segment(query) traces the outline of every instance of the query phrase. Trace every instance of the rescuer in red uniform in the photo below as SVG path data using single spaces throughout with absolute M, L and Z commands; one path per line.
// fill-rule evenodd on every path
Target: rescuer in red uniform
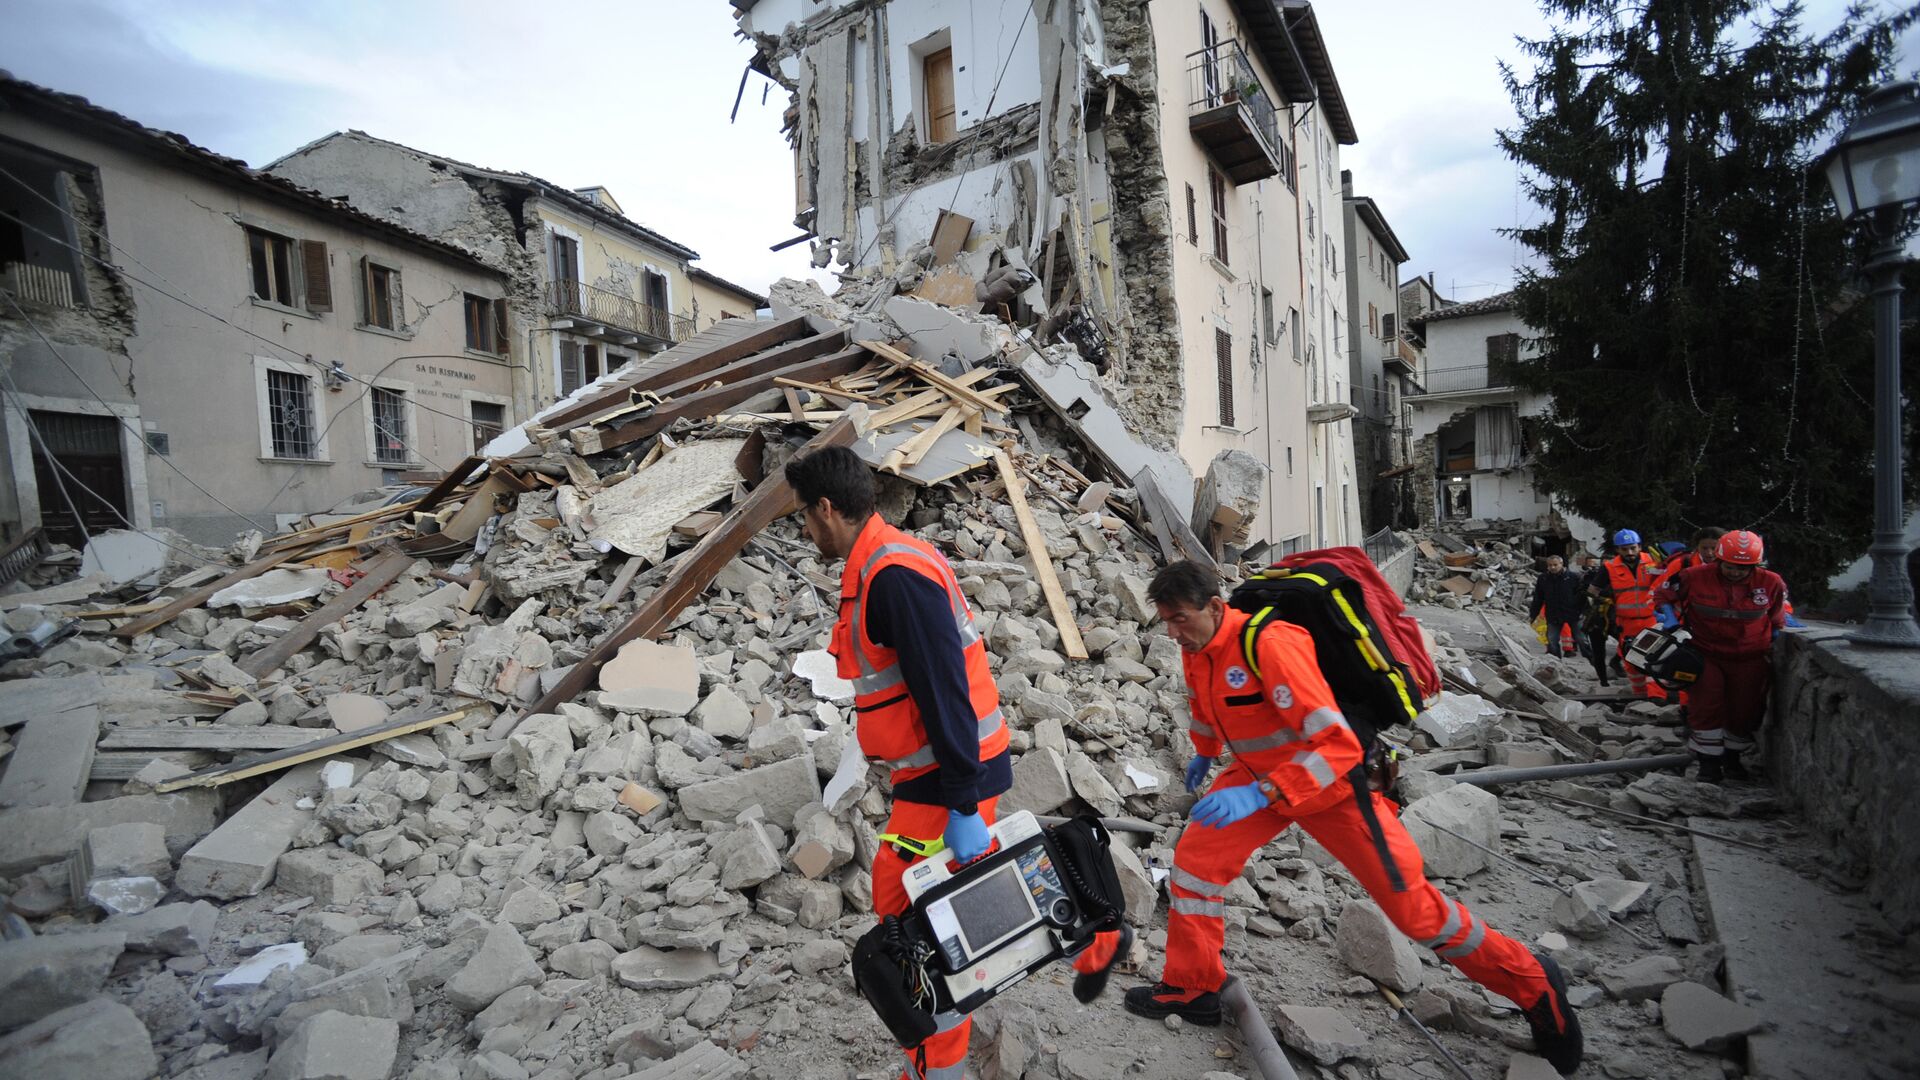
M 1688 693 L 1689 745 L 1698 762 L 1698 779 L 1707 782 L 1749 778 L 1740 754 L 1754 746 L 1754 737 L 1763 719 L 1771 681 L 1771 647 L 1774 636 L 1786 623 L 1787 587 L 1781 576 L 1759 565 L 1765 552 L 1759 535 L 1737 530 L 1718 539 L 1715 562 L 1687 569 L 1669 578 L 1654 596 L 1657 603 L 1672 605 L 1704 661 L 1703 671 Z
M 1617 555 L 1604 563 L 1607 594 L 1613 598 L 1615 624 L 1618 629 L 1618 653 L 1635 696 L 1664 698 L 1664 692 L 1654 693 L 1642 672 L 1625 661 L 1627 647 L 1637 633 L 1656 625 L 1655 607 L 1652 597 L 1653 580 L 1656 570 L 1654 560 L 1641 549 L 1639 534 L 1632 530 L 1624 529 L 1617 532 L 1613 539 Z
M 1178 839 L 1171 868 L 1167 955 L 1161 983 L 1128 991 L 1124 1007 L 1149 1019 L 1177 1015 L 1193 1023 L 1219 1023 L 1226 895 L 1252 854 L 1294 822 L 1337 857 L 1401 931 L 1446 959 L 1471 978 L 1521 1007 L 1542 1055 L 1565 1075 L 1582 1060 L 1582 1035 L 1557 964 L 1493 929 L 1424 879 L 1421 853 L 1400 822 L 1394 805 L 1365 782 L 1364 752 L 1320 671 L 1311 635 L 1299 626 L 1274 620 L 1259 631 L 1256 642 L 1259 676 L 1248 671 L 1241 636 L 1250 616 L 1223 603 L 1213 573 L 1184 560 L 1160 570 L 1147 592 L 1168 632 L 1181 646 L 1191 709 L 1190 734 L 1197 753 L 1186 769 L 1187 790 L 1197 789 L 1225 749 L 1234 757 L 1191 811 L 1192 823 Z

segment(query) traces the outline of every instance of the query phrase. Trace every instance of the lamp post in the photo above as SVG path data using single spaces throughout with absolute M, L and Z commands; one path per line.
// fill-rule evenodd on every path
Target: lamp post
M 1896 82 L 1878 88 L 1867 98 L 1867 111 L 1845 130 L 1822 162 L 1841 214 L 1851 220 L 1867 219 L 1873 243 L 1865 268 L 1873 285 L 1875 336 L 1875 525 L 1867 620 L 1850 638 L 1858 644 L 1920 649 L 1920 627 L 1915 621 L 1903 533 L 1903 508 L 1900 354 L 1900 273 L 1906 261 L 1902 239 L 1908 209 L 1920 200 L 1920 83 Z

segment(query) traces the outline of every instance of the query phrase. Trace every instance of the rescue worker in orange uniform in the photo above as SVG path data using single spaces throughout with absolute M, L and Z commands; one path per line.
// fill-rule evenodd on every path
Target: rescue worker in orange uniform
M 1764 717 L 1771 680 L 1771 645 L 1778 632 L 1786 623 L 1787 586 L 1779 575 L 1759 565 L 1765 553 L 1761 538 L 1748 530 L 1727 533 L 1717 541 L 1716 561 L 1680 572 L 1662 584 L 1655 601 L 1673 606 L 1705 663 L 1689 694 L 1689 746 L 1698 761 L 1698 779 L 1711 783 L 1749 778 L 1740 755 L 1754 746 L 1754 737 Z
M 855 684 L 856 737 L 865 755 L 890 765 L 894 804 L 871 868 L 873 909 L 880 916 L 904 914 L 909 904 L 901 878 L 911 862 L 950 847 L 961 864 L 988 853 L 998 797 L 1011 786 L 1009 735 L 981 636 L 949 563 L 932 545 L 887 524 L 874 510 L 874 480 L 866 465 L 844 447 L 831 447 L 790 461 L 784 476 L 799 499 L 807 533 L 826 558 L 844 558 L 839 615 L 830 642 L 840 675 Z M 938 1016 L 938 1033 L 907 1053 L 906 1080 L 962 1080 L 970 1032 L 969 1017 L 955 1013 Z M 1076 992 L 1096 996 L 1128 932 L 1110 930 L 1076 958 Z
M 1675 553 L 1662 564 L 1653 584 L 1656 591 L 1670 578 L 1682 571 L 1714 562 L 1718 541 L 1726 534 L 1726 530 L 1715 527 L 1706 527 L 1698 530 L 1693 534 L 1691 545 L 1688 549 Z
M 1397 817 L 1396 806 L 1368 786 L 1362 749 L 1319 669 L 1311 634 L 1293 624 L 1271 621 L 1256 636 L 1257 675 L 1247 669 L 1242 636 L 1250 616 L 1223 603 L 1213 573 L 1186 560 L 1160 570 L 1147 592 L 1168 632 L 1181 647 L 1191 709 L 1190 734 L 1197 754 L 1186 770 L 1187 788 L 1198 789 L 1224 750 L 1233 758 L 1191 810 L 1191 822 L 1177 842 L 1171 872 L 1167 956 L 1160 983 L 1127 991 L 1126 1009 L 1149 1019 L 1176 1015 L 1199 1025 L 1219 1024 L 1227 892 L 1253 853 L 1295 822 L 1339 859 L 1401 931 L 1449 961 L 1470 978 L 1514 1002 L 1528 1018 L 1539 1052 L 1563 1074 L 1571 1074 L 1582 1058 L 1582 1035 L 1557 964 L 1493 929 L 1424 879 L 1421 853 Z
M 1642 697 L 1655 696 L 1664 698 L 1664 691 L 1652 694 L 1643 672 L 1625 662 L 1627 647 L 1634 635 L 1656 625 L 1655 607 L 1651 596 L 1656 569 L 1654 559 L 1642 550 L 1638 533 L 1629 529 L 1621 529 L 1612 538 L 1617 554 L 1603 564 L 1606 575 L 1605 591 L 1593 589 L 1596 595 L 1610 595 L 1613 601 L 1615 625 L 1618 629 L 1618 655 L 1625 668 L 1634 695 Z

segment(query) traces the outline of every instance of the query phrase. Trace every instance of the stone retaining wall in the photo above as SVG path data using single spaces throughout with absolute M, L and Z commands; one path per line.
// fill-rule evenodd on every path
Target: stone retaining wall
M 1900 933 L 1920 929 L 1920 799 L 1914 796 L 1920 761 L 1920 652 L 1859 648 L 1846 640 L 1847 629 L 1815 623 L 1810 629 L 1784 633 L 1775 648 L 1775 692 L 1764 740 L 1767 764 L 1783 796 L 1795 805 L 1813 830 L 1868 871 L 1868 895 Z

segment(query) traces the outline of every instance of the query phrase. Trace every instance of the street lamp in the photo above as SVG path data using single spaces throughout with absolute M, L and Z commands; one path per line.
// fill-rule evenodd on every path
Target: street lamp
M 1903 534 L 1900 348 L 1900 273 L 1906 261 L 1902 239 L 1907 210 L 1920 199 L 1920 83 L 1896 82 L 1878 88 L 1867 98 L 1867 111 L 1845 130 L 1824 159 L 1824 168 L 1843 218 L 1868 220 L 1873 245 L 1866 266 L 1875 300 L 1875 519 L 1868 615 L 1865 623 L 1850 639 L 1859 644 L 1920 649 L 1920 626 L 1915 623 Z

